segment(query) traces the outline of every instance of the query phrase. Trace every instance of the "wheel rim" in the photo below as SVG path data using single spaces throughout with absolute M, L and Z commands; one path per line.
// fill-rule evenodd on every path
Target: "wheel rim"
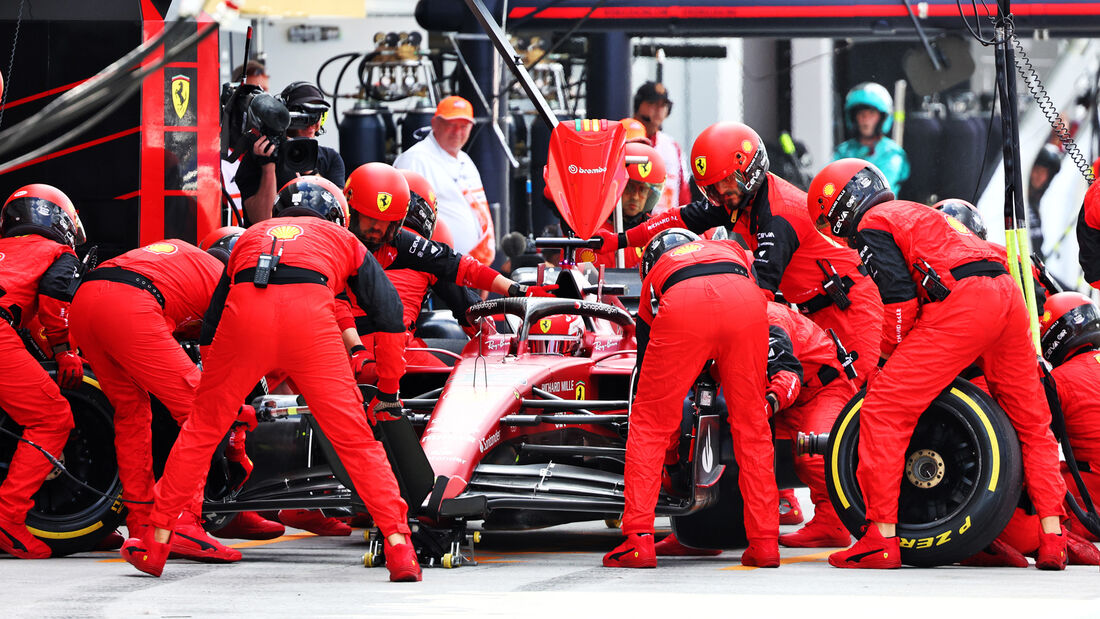
M 905 474 L 901 483 L 898 518 L 899 524 L 917 528 L 934 527 L 940 522 L 952 518 L 967 506 L 979 488 L 983 469 L 980 442 L 972 426 L 957 412 L 944 408 L 936 408 L 925 413 L 918 424 L 907 449 Z

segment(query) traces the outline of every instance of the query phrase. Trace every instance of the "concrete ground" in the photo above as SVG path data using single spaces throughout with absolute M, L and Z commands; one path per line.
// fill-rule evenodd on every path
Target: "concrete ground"
M 707 558 L 661 558 L 657 570 L 616 570 L 600 567 L 601 555 L 620 540 L 619 532 L 597 521 L 528 532 L 485 532 L 477 549 L 478 566 L 426 569 L 423 583 L 389 584 L 385 568 L 365 569 L 360 561 L 366 546 L 358 529 L 351 538 L 322 538 L 294 530 L 277 540 L 233 544 L 244 552 L 244 561 L 227 566 L 170 560 L 161 579 L 140 574 L 112 553 L 91 553 L 42 561 L 23 561 L 0 556 L 0 617 L 374 616 L 581 617 L 668 617 L 703 612 L 717 616 L 826 617 L 977 617 L 1100 617 L 1100 572 L 1097 567 L 1071 567 L 1063 573 L 1034 570 L 949 567 L 884 571 L 838 570 L 825 563 L 830 549 L 782 549 L 783 564 L 778 570 L 740 567 L 738 550 Z M 810 507 L 804 488 L 798 493 L 804 507 Z

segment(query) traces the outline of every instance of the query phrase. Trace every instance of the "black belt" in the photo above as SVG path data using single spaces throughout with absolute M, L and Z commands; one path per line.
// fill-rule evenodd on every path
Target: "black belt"
M 99 267 L 84 275 L 83 282 L 94 281 L 108 281 L 126 284 L 147 291 L 155 298 L 163 309 L 165 305 L 165 300 L 163 295 L 155 285 L 152 279 L 136 272 L 119 267 Z
M 680 269 L 672 273 L 664 282 L 661 289 L 662 296 L 672 286 L 685 280 L 697 277 L 722 274 L 734 274 L 747 277 L 749 272 L 744 266 L 733 262 L 719 262 L 717 263 L 704 263 L 691 265 Z
M 842 374 L 838 370 L 830 365 L 821 365 L 817 373 L 820 382 L 823 387 L 829 385 L 834 380 L 838 378 Z
M 280 264 L 271 274 L 268 284 L 276 285 L 305 283 L 327 285 L 328 277 L 321 273 L 316 271 L 284 264 Z M 233 280 L 234 284 L 254 282 L 256 267 L 249 267 L 236 273 Z
M 977 276 L 992 277 L 1009 274 L 1002 263 L 985 260 L 980 260 L 953 267 L 950 271 L 953 278 L 957 281 L 965 278 Z
M 1091 472 L 1091 467 L 1090 462 L 1086 461 L 1076 460 L 1077 467 L 1080 472 Z
M 12 315 L 6 307 L 0 307 L 0 319 L 2 319 L 6 322 L 13 327 L 17 326 Z

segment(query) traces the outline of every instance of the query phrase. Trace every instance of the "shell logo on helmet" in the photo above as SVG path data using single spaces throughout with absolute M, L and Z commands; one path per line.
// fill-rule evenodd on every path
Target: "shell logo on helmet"
M 642 178 L 647 178 L 652 170 L 652 163 L 648 161 L 644 163 L 638 164 L 638 169 L 639 173 Z
M 823 188 L 822 192 L 825 197 L 831 197 L 835 191 L 835 185 L 832 183 L 827 183 Z
M 694 166 L 699 176 L 705 176 L 707 164 L 706 160 L 706 156 L 697 156 L 694 161 Z
M 384 192 L 378 192 L 376 200 L 377 206 L 380 212 L 384 212 L 391 206 L 392 202 L 392 194 Z
M 947 222 L 953 229 L 961 234 L 966 235 L 972 235 L 972 232 L 964 225 L 952 216 L 946 215 Z
M 544 318 L 539 321 L 539 327 L 544 334 L 549 332 L 552 325 L 552 321 L 548 318 Z
M 288 241 L 294 240 L 303 234 L 304 230 L 300 226 L 285 224 L 274 227 L 268 230 L 268 234 L 277 240 Z
M 158 242 L 146 246 L 141 249 L 147 252 L 157 254 L 171 254 L 179 250 L 175 245 L 168 243 L 162 243 Z
M 742 141 L 741 147 L 744 152 L 747 153 L 751 152 L 752 148 L 752 144 L 750 140 L 746 139 Z
M 703 249 L 702 245 L 698 243 L 690 243 L 688 244 L 682 245 L 671 250 L 671 255 L 678 256 L 694 252 Z

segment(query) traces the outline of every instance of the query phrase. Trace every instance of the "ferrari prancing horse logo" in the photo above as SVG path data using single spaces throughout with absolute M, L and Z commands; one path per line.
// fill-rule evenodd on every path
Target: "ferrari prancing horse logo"
M 694 166 L 697 173 L 699 177 L 705 176 L 706 170 L 706 156 L 697 156 L 694 161 Z
M 543 334 L 548 333 L 552 325 L 552 320 L 549 318 L 544 318 L 539 321 L 539 326 Z
M 646 161 L 648 162 L 638 164 L 638 168 L 639 174 L 643 179 L 648 177 L 652 169 L 652 162 Z
M 392 197 L 390 193 L 383 192 L 379 192 L 377 196 L 377 206 L 380 212 L 384 212 L 391 206 L 392 202 Z
M 182 119 L 187 110 L 189 102 L 190 78 L 184 75 L 177 75 L 172 77 L 170 95 L 172 100 L 173 106 L 178 118 Z

